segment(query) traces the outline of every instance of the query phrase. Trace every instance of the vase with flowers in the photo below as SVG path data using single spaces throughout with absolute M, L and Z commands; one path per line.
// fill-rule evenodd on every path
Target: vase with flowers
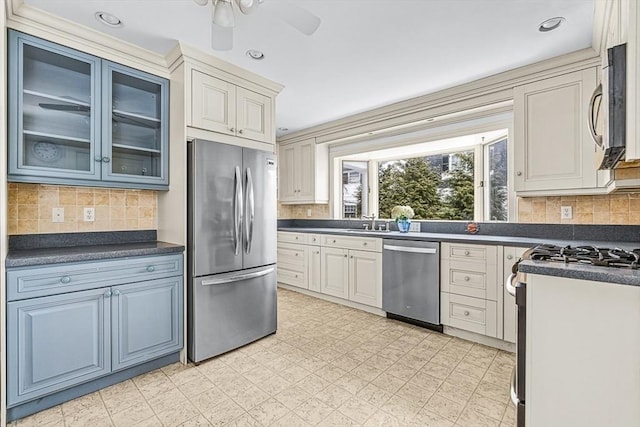
M 411 221 L 415 214 L 413 210 L 410 206 L 399 206 L 394 207 L 391 212 L 391 217 L 396 222 L 399 231 L 404 233 L 408 232 L 410 227 Z

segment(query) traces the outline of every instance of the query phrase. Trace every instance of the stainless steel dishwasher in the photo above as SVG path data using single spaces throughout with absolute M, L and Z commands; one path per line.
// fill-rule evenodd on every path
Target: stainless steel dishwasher
M 416 321 L 423 326 L 442 331 L 440 323 L 440 310 L 439 243 L 435 242 L 383 239 L 383 296 L 382 307 L 388 317 L 408 321 Z

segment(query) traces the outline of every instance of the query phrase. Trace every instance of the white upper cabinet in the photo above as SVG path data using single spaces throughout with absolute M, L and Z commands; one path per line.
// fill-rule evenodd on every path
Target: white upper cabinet
M 279 146 L 279 200 L 284 203 L 291 204 L 324 203 L 328 203 L 328 150 L 326 145 L 316 144 L 315 139 L 309 139 L 300 142 Z
M 514 113 L 515 141 L 514 145 L 515 165 L 515 189 L 520 194 L 534 193 L 545 194 L 575 194 L 598 187 L 598 180 L 595 145 L 589 133 L 587 125 L 588 104 L 597 82 L 597 71 L 595 67 L 584 70 L 566 74 L 520 86 L 514 87 Z
M 192 70 L 191 114 L 190 125 L 194 127 L 219 133 L 273 144 L 275 141 L 273 103 L 272 97 L 261 94 L 196 70 Z

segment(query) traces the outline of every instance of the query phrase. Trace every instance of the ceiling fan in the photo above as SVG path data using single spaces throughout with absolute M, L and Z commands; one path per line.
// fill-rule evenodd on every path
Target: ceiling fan
M 213 9 L 212 14 L 212 48 L 215 50 L 230 50 L 233 46 L 233 29 L 235 25 L 235 20 L 234 9 L 245 15 L 253 13 L 265 0 L 194 0 L 194 2 L 201 6 L 206 6 L 210 3 Z M 312 35 L 318 28 L 321 22 L 320 18 L 307 10 L 292 3 L 288 2 L 273 2 L 270 7 L 277 15 L 281 19 L 305 35 Z

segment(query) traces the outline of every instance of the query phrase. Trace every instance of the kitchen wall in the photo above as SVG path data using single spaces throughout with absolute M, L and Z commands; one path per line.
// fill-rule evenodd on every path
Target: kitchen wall
M 30 184 L 8 183 L 8 235 L 21 234 L 51 233 L 60 232 L 111 231 L 153 229 L 157 229 L 157 192 L 148 190 L 133 190 Z M 52 210 L 55 206 L 64 208 L 64 223 L 52 223 Z M 95 207 L 95 222 L 83 222 L 83 211 L 85 207 Z

